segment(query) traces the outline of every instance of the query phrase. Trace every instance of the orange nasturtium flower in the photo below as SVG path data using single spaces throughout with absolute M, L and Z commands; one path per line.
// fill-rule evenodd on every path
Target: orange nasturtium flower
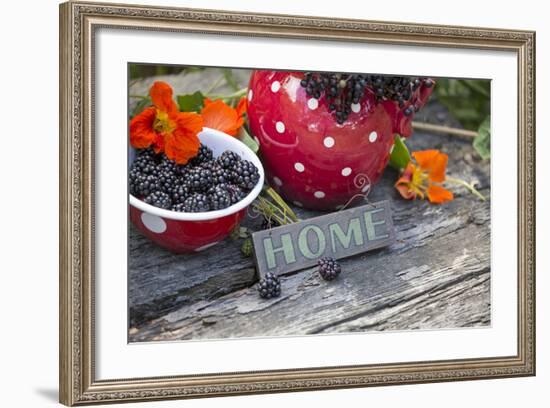
M 430 202 L 440 204 L 449 201 L 453 199 L 453 193 L 444 188 L 440 184 L 444 182 L 446 178 L 445 173 L 448 159 L 447 155 L 437 150 L 425 150 L 411 153 L 415 160 L 416 164 L 410 161 L 395 185 L 396 188 L 402 197 L 409 200 L 419 198 L 423 199 L 427 196 Z
M 153 105 L 145 109 L 130 121 L 130 141 L 132 146 L 136 148 L 146 148 L 152 146 L 157 153 L 164 152 L 168 158 L 174 160 L 180 164 L 185 164 L 198 153 L 200 142 L 197 135 L 203 129 L 203 119 L 199 114 L 192 112 L 180 112 L 178 106 L 174 101 L 172 88 L 166 82 L 156 81 L 151 87 L 149 92 Z
M 204 121 L 204 126 L 210 128 L 218 130 L 228 134 L 232 136 L 236 136 L 239 129 L 244 123 L 244 119 L 243 117 L 246 112 L 246 98 L 241 98 L 236 108 L 233 108 L 220 99 L 213 101 L 207 98 L 204 101 L 204 106 L 200 113 Z

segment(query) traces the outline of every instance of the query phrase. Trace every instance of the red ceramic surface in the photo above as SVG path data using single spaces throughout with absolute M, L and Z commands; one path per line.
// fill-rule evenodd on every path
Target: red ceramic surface
M 130 216 L 133 223 L 144 235 L 159 245 L 173 252 L 178 253 L 190 252 L 203 250 L 213 246 L 227 237 L 238 224 L 245 215 L 247 209 L 243 209 L 227 216 L 211 220 L 197 221 L 184 221 L 171 219 L 157 216 L 157 215 L 142 211 L 135 207 L 130 206 Z
M 130 218 L 133 224 L 146 236 L 158 245 L 176 253 L 191 252 L 197 252 L 213 246 L 227 237 L 245 216 L 247 207 L 260 193 L 264 183 L 264 171 L 261 163 L 256 155 L 245 145 L 236 138 L 212 129 L 204 128 L 199 137 L 202 143 L 210 147 L 216 157 L 226 150 L 234 151 L 241 157 L 252 162 L 259 170 L 260 178 L 253 190 L 241 201 L 225 209 L 214 211 L 194 213 L 175 212 L 154 207 L 131 195 L 130 196 Z M 134 152 L 130 151 L 130 161 L 133 160 Z
M 300 83 L 303 73 L 270 71 L 254 71 L 251 76 L 248 97 L 248 114 L 250 129 L 260 145 L 260 155 L 266 171 L 267 181 L 286 199 L 296 205 L 313 209 L 332 210 L 345 205 L 354 195 L 364 193 L 379 179 L 388 162 L 395 132 L 408 137 L 411 133 L 412 115 L 406 117 L 393 101 L 376 102 L 374 95 L 368 91 L 358 104 L 352 105 L 352 111 L 344 124 L 338 125 L 323 96 L 318 99 L 308 96 Z M 411 100 L 419 107 L 423 106 L 433 88 L 421 86 Z

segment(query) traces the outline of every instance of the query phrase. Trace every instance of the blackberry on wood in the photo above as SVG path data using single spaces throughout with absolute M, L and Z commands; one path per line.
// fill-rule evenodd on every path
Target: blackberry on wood
M 155 191 L 147 196 L 144 200 L 146 203 L 162 209 L 170 209 L 172 205 L 172 200 L 168 194 L 161 191 Z
M 205 194 L 199 193 L 194 193 L 186 199 L 183 203 L 183 208 L 185 212 L 203 212 L 210 211 L 210 202 L 209 198 Z
M 255 165 L 251 162 L 247 160 L 240 160 L 235 166 L 232 172 L 232 179 L 233 183 L 242 188 L 248 191 L 252 190 L 258 182 L 259 178 L 259 174 L 258 170 Z
M 272 273 L 268 272 L 263 279 L 260 280 L 257 287 L 260 297 L 267 299 L 276 297 L 280 296 L 281 292 L 281 286 L 280 281 L 278 277 Z
M 337 261 L 333 258 L 329 257 L 322 257 L 318 262 L 319 269 L 319 273 L 324 280 L 330 281 L 336 278 L 341 272 L 341 267 Z

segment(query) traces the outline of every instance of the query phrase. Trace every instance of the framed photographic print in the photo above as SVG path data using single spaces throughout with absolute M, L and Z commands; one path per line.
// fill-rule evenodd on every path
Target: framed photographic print
M 67 2 L 60 6 L 60 401 L 66 405 L 153 400 L 535 375 L 535 159 L 534 32 L 141 6 Z

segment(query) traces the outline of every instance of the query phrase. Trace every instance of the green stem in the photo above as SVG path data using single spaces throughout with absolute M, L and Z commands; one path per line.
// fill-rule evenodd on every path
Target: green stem
M 445 181 L 455 184 L 460 185 L 466 188 L 472 193 L 482 200 L 482 201 L 486 201 L 486 197 L 481 194 L 474 186 L 473 183 L 469 183 L 464 180 L 456 178 L 451 177 L 447 177 Z
M 293 211 L 282 198 L 277 192 L 270 187 L 267 187 L 265 190 L 268 195 L 282 208 L 284 209 L 285 213 L 287 212 L 290 219 L 295 222 L 298 222 L 299 220 L 295 213 Z
M 272 218 L 276 220 L 280 225 L 284 225 L 294 223 L 297 218 L 291 209 L 287 206 L 279 206 L 280 201 L 275 203 L 260 195 L 257 200 L 253 204 L 256 209 L 267 218 Z
M 266 204 L 272 212 L 272 216 L 283 217 L 278 219 L 283 222 L 280 222 L 280 225 L 284 225 L 292 223 L 293 221 L 288 215 L 286 210 L 279 207 L 275 204 L 264 198 L 261 198 L 266 201 L 265 202 Z M 276 215 L 277 213 L 281 215 Z
M 129 95 L 130 98 L 144 99 L 148 99 L 148 96 L 138 95 Z
M 259 212 L 266 218 L 275 220 L 279 225 L 284 225 L 290 223 L 286 217 L 284 213 L 272 203 L 262 197 L 258 197 L 257 201 L 253 203 L 253 207 Z M 280 215 L 276 214 L 277 212 L 282 213 L 282 218 Z
M 247 88 L 245 87 L 231 94 L 225 95 L 206 95 L 208 98 L 213 99 L 220 99 L 227 100 L 237 98 L 245 95 L 247 91 Z
M 218 77 L 216 81 L 214 81 L 210 87 L 205 93 L 206 94 L 208 94 L 218 87 L 224 79 L 224 78 L 223 74 L 222 76 Z

